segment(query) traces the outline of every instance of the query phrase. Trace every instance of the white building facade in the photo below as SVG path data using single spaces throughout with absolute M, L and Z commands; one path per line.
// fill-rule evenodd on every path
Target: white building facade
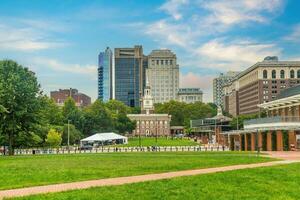
M 224 95 L 224 91 L 223 87 L 230 82 L 233 78 L 239 74 L 239 72 L 231 71 L 229 71 L 225 74 L 221 73 L 218 77 L 213 80 L 213 102 L 218 106 L 222 106 L 224 109 L 223 101 Z
M 181 102 L 189 103 L 202 102 L 203 93 L 200 88 L 179 88 L 178 95 L 178 100 Z
M 146 72 L 151 88 L 152 93 L 154 101 L 154 103 L 162 103 L 167 102 L 171 100 L 178 100 L 178 95 L 177 97 L 179 86 L 179 65 L 177 64 L 177 60 L 176 55 L 171 50 L 165 49 L 160 50 L 153 50 L 148 57 L 148 68 Z

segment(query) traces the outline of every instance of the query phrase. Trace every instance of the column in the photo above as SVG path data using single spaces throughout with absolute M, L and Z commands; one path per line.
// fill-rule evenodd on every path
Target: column
M 256 137 L 256 135 L 255 137 L 256 133 L 251 133 L 251 151 L 255 151 Z
M 245 150 L 246 151 L 248 151 L 248 147 L 247 134 L 244 134 L 244 140 L 245 146 L 244 144 Z
M 277 147 L 277 151 L 283 151 L 283 134 L 281 130 L 276 132 Z
M 272 151 L 272 135 L 270 134 L 272 134 L 270 130 L 267 134 L 267 151 Z
M 288 135 L 289 133 L 289 151 L 292 143 L 296 148 L 296 136 L 295 131 L 289 131 Z
M 262 148 L 262 134 L 260 131 L 258 134 L 258 148 Z
M 239 134 L 238 138 L 239 136 L 239 145 L 240 143 L 239 147 L 239 151 L 242 151 L 242 141 L 241 137 L 244 135 L 240 134 Z

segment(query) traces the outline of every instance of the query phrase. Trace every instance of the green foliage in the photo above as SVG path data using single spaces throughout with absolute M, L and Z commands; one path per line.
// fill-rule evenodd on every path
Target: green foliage
M 69 125 L 69 140 L 70 144 L 79 144 L 79 142 L 82 137 L 82 133 L 77 129 L 76 128 L 74 125 L 70 124 Z M 63 133 L 62 136 L 62 143 L 63 145 L 67 145 L 68 137 L 68 124 L 64 124 L 62 132 Z
M 9 60 L 0 61 L 0 103 L 2 111 L 0 115 L 0 126 L 1 134 L 7 135 L 7 142 L 9 146 L 9 155 L 13 154 L 13 149 L 16 145 L 15 143 L 16 137 L 20 136 L 20 134 L 24 137 L 31 137 L 30 131 L 31 132 L 35 123 L 38 123 L 38 112 L 39 108 L 38 97 L 40 94 L 40 87 L 38 83 L 34 73 L 13 61 Z
M 173 100 L 163 104 L 160 103 L 155 105 L 155 112 L 158 113 L 167 113 L 171 115 L 172 115 L 171 124 L 171 126 L 184 126 L 188 128 L 189 126 L 190 120 L 195 119 L 199 119 L 209 117 L 216 115 L 216 107 L 211 106 L 211 104 L 206 104 L 201 102 L 197 102 L 189 104 L 187 104 L 183 102 L 173 101 Z
M 83 129 L 83 134 L 88 135 L 99 132 L 113 131 L 113 119 L 111 114 L 109 110 L 105 105 L 104 103 L 99 100 L 96 100 L 93 104 L 86 108 L 84 112 L 85 120 L 84 126 Z
M 115 130 L 116 128 L 117 132 L 123 135 L 126 133 L 132 133 L 132 132 L 136 127 L 136 123 L 135 121 L 131 121 L 126 115 L 125 113 L 123 114 L 118 114 L 117 120 L 115 126 Z
M 39 113 L 40 115 L 41 123 L 44 125 L 50 124 L 51 125 L 63 125 L 63 123 L 65 120 L 61 109 L 55 104 L 54 100 L 46 96 L 43 96 L 39 98 L 39 100 L 41 108 Z
M 47 135 L 46 142 L 50 147 L 59 147 L 61 145 L 62 139 L 61 134 L 54 129 L 50 129 Z

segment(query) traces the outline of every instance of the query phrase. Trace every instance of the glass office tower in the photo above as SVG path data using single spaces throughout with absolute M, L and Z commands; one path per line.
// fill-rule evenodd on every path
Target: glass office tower
M 98 99 L 99 99 L 105 102 L 110 101 L 108 100 L 112 99 L 112 88 L 113 90 L 112 81 L 112 52 L 110 48 L 108 46 L 105 51 L 100 53 L 98 59 Z
M 136 107 L 140 106 L 140 100 L 142 94 L 143 96 L 143 91 L 145 83 L 145 67 L 147 66 L 145 62 L 145 58 L 143 52 L 142 46 L 134 46 L 134 48 L 115 48 L 115 99 L 121 101 L 125 104 L 131 107 Z

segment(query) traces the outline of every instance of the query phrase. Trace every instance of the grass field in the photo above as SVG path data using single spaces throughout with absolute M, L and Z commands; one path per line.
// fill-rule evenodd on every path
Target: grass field
M 160 146 L 192 146 L 199 145 L 199 143 L 197 143 L 189 139 L 185 138 L 179 139 L 181 138 L 174 138 L 174 139 L 162 137 L 158 137 L 157 141 L 157 145 Z M 141 146 L 156 146 L 156 141 L 155 137 L 141 137 Z M 115 145 L 115 146 L 134 147 L 139 146 L 139 138 L 137 137 L 133 137 L 135 138 L 129 138 L 128 140 L 128 144 L 122 145 Z
M 250 163 L 270 161 L 272 159 L 261 157 L 256 157 L 255 154 L 250 154 L 234 152 L 176 152 L 160 153 L 157 152 L 153 153 L 121 153 L 99 154 L 48 155 L 24 156 L 4 157 L 0 157 L 0 189 L 18 188 L 22 187 L 38 185 L 43 185 L 55 183 L 69 182 L 104 178 L 137 175 L 153 173 L 191 169 L 230 165 L 244 163 Z
M 232 171 L 212 174 L 193 176 L 176 178 L 168 180 L 157 181 L 138 183 L 119 186 L 103 187 L 57 193 L 19 198 L 25 200 L 44 200 L 49 199 L 62 200 L 73 199 L 80 200 L 87 199 L 100 200 L 104 199 L 125 200 L 129 199 L 134 200 L 170 199 L 175 200 L 199 200 L 203 199 L 230 200 L 234 199 L 251 200 L 296 200 L 300 199 L 299 184 L 300 186 L 300 163 L 295 164 L 285 165 L 280 166 Z

